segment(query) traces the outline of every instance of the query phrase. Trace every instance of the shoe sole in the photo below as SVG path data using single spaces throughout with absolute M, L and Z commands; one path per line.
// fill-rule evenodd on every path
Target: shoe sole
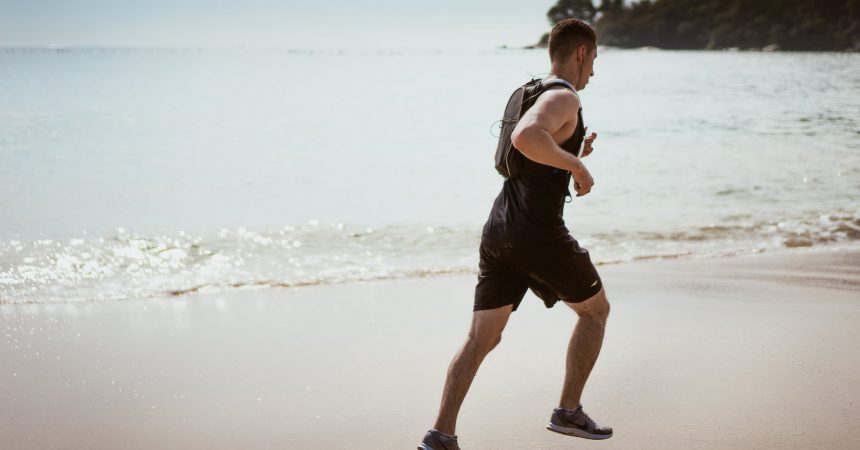
M 551 423 L 545 428 L 551 431 L 571 436 L 579 437 L 588 439 L 597 440 L 607 439 L 613 436 L 613 434 L 603 435 L 590 433 L 577 428 L 565 427 Z

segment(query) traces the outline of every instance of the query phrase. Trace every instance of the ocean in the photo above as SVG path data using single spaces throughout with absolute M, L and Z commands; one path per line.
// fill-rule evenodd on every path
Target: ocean
M 116 301 L 234 289 L 301 286 L 477 271 L 480 231 L 503 181 L 492 166 L 499 120 L 510 92 L 533 76 L 545 76 L 550 68 L 545 50 L 327 51 L 276 49 L 5 49 L 0 57 L 0 304 Z M 860 54 L 838 53 L 624 50 L 600 47 L 593 79 L 581 94 L 585 125 L 598 134 L 594 153 L 583 160 L 596 181 L 592 192 L 565 205 L 565 224 L 598 264 L 665 258 L 698 258 L 786 249 L 860 247 Z

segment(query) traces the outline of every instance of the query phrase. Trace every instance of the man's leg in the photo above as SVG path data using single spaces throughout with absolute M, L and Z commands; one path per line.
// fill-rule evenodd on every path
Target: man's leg
M 512 311 L 513 304 L 502 307 L 474 312 L 471 327 L 466 341 L 455 356 L 449 367 L 438 417 L 434 429 L 451 436 L 455 434 L 456 421 L 461 405 L 481 363 L 486 355 L 500 342 L 501 334 Z
M 603 340 L 605 327 L 610 307 L 604 291 L 602 288 L 597 294 L 582 302 L 576 303 L 564 302 L 577 313 L 578 319 L 569 343 L 566 359 L 566 374 L 559 407 L 572 410 L 579 406 L 584 386 L 599 354 Z

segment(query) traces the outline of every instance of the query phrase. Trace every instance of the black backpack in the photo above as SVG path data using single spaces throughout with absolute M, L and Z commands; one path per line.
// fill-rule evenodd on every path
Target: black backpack
M 497 171 L 506 178 L 511 178 L 526 174 L 527 158 L 513 146 L 511 139 L 512 133 L 521 116 L 535 103 L 539 95 L 546 91 L 550 86 L 561 85 L 570 90 L 576 92 L 573 86 L 565 80 L 557 79 L 547 80 L 533 79 L 515 90 L 508 100 L 501 123 L 501 129 L 495 157 L 495 166 Z

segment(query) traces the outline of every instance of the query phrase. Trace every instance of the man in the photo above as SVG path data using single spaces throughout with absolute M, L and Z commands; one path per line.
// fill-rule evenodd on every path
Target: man
M 583 157 L 591 153 L 595 132 L 586 138 L 580 111 L 580 99 L 574 91 L 563 86 L 554 85 L 539 95 L 535 102 L 522 116 L 512 133 L 513 146 L 528 159 L 523 163 L 531 165 L 530 174 L 506 179 L 483 230 L 472 324 L 466 341 L 450 364 L 437 420 L 417 449 L 424 450 L 459 450 L 455 428 L 457 415 L 470 385 L 483 359 L 499 342 L 508 317 L 517 308 L 529 288 L 550 308 L 560 299 L 577 313 L 578 319 L 570 340 L 566 360 L 566 372 L 559 407 L 554 409 L 547 429 L 565 434 L 593 439 L 604 439 L 612 436 L 612 428 L 599 426 L 582 409 L 580 399 L 585 384 L 601 348 L 609 307 L 601 282 L 588 254 L 569 233 L 563 222 L 562 213 L 571 177 L 577 196 L 587 195 L 595 182 L 577 155 L 581 145 Z M 593 62 L 597 55 L 596 36 L 590 25 L 575 19 L 567 19 L 556 24 L 550 33 L 549 48 L 552 70 L 546 80 L 559 79 L 567 81 L 576 90 L 584 89 L 593 73 Z

